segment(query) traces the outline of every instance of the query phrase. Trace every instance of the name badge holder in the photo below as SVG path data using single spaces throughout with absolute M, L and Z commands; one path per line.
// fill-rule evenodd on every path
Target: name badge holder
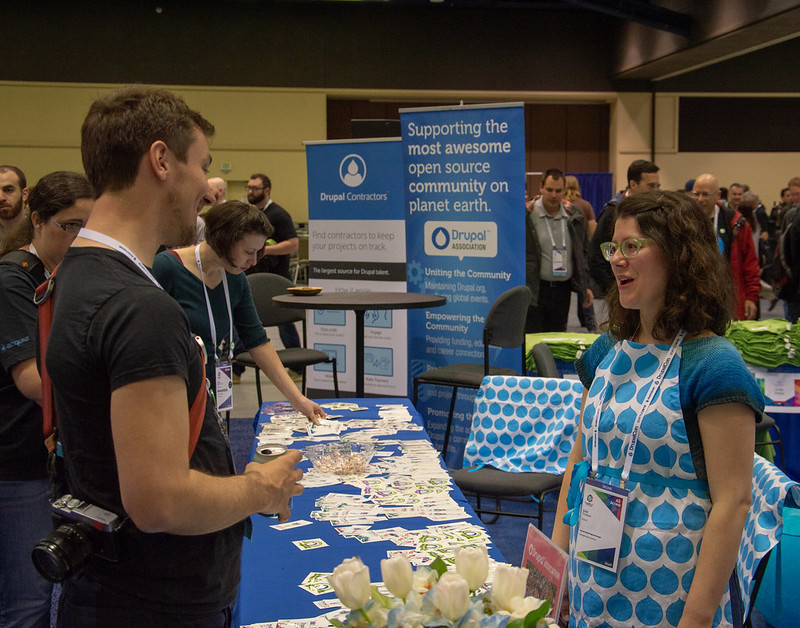
M 625 459 L 619 487 L 596 479 L 599 466 L 599 424 L 604 394 L 598 396 L 592 426 L 592 464 L 590 477 L 585 480 L 580 510 L 575 550 L 577 560 L 617 573 L 629 495 L 625 486 L 630 474 L 644 416 L 657 392 L 675 355 L 686 334 L 685 330 L 680 330 L 673 342 L 667 355 L 659 367 L 633 425 L 629 441 L 625 448 Z
M 199 243 L 195 248 L 195 258 L 205 298 L 206 303 L 215 362 L 215 389 L 216 393 L 214 397 L 217 411 L 228 411 L 233 409 L 233 373 L 232 368 L 233 344 L 233 334 L 232 313 L 225 269 L 221 269 L 223 287 L 227 309 L 229 326 L 227 349 L 225 356 L 221 356 L 217 340 L 217 335 L 213 312 L 211 305 L 207 287 L 204 280 L 204 275 L 199 250 Z
M 551 258 L 552 264 L 552 273 L 554 277 L 562 277 L 566 276 L 568 272 L 567 265 L 568 259 L 566 241 L 566 228 L 563 224 L 561 230 L 562 242 L 560 247 L 556 245 L 551 225 L 551 219 L 545 217 L 545 221 L 552 247 L 552 254 Z

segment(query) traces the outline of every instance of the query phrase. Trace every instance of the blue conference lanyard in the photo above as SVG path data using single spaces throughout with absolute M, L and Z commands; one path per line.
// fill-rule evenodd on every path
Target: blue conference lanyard
M 196 262 L 201 282 L 203 287 L 209 321 L 212 345 L 214 347 L 215 357 L 220 358 L 217 354 L 218 349 L 216 327 L 207 287 L 204 281 L 204 275 L 199 250 L 200 244 L 195 246 L 195 254 Z M 225 270 L 221 268 L 223 287 L 227 309 L 229 326 L 228 345 L 228 354 L 227 359 L 231 360 L 233 356 L 233 335 L 232 314 L 229 291 Z

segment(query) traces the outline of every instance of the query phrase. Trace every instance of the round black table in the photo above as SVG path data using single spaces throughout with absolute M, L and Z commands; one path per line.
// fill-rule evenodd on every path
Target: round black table
M 356 317 L 356 397 L 364 398 L 364 318 L 366 310 L 412 309 L 443 306 L 446 302 L 446 297 L 432 294 L 397 292 L 324 292 L 313 296 L 298 296 L 287 294 L 273 297 L 272 302 L 276 305 L 289 308 L 308 309 L 354 310 Z

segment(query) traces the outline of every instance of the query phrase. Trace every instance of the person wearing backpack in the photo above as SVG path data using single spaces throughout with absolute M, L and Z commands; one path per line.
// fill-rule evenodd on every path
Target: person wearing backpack
M 92 208 L 94 195 L 92 187 L 83 175 L 72 172 L 54 172 L 43 177 L 30 191 L 28 202 L 30 211 L 16 228 L 9 233 L 0 253 L 0 410 L 0 572 L 0 626 L 29 626 L 49 628 L 52 585 L 37 573 L 31 560 L 31 551 L 38 541 L 52 530 L 49 502 L 50 486 L 47 470 L 47 450 L 43 439 L 42 385 L 36 362 L 36 332 L 37 310 L 33 300 L 35 290 L 55 268 L 86 221 Z
M 719 248 L 730 264 L 735 298 L 735 307 L 734 316 L 735 320 L 754 320 L 757 315 L 761 286 L 760 269 L 750 226 L 740 212 L 719 206 L 720 192 L 717 178 L 711 174 L 702 174 L 695 179 L 691 194 L 713 223 Z

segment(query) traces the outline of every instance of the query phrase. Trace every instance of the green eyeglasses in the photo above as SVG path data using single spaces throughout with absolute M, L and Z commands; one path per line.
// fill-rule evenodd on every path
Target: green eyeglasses
M 600 245 L 600 249 L 603 256 L 606 261 L 610 262 L 618 249 L 624 258 L 629 259 L 637 256 L 641 248 L 643 243 L 651 241 L 651 238 L 627 238 L 619 244 L 612 242 L 605 242 Z

